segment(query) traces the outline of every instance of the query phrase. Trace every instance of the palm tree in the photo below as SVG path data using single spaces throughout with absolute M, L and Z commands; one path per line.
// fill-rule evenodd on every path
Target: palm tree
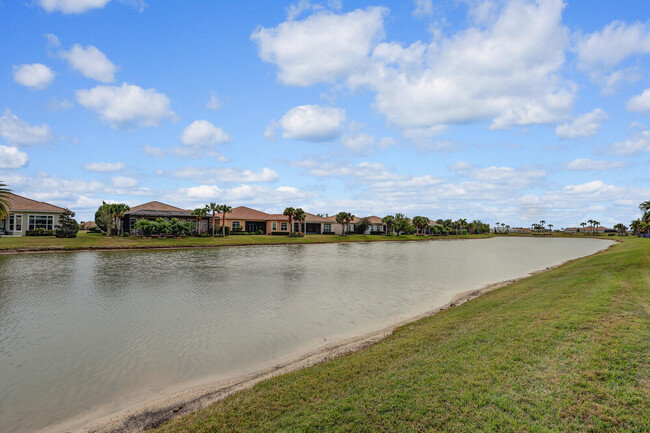
M 192 215 L 196 217 L 197 223 L 197 234 L 201 234 L 200 233 L 201 220 L 207 216 L 207 208 L 203 207 L 205 208 L 198 208 L 193 210 L 191 214 Z
M 304 224 L 305 218 L 306 220 L 306 215 L 303 209 L 298 207 L 295 211 L 294 216 L 293 215 L 294 220 L 300 223 L 301 232 L 302 232 L 306 231 L 303 222 Z
M 424 231 L 426 227 L 427 227 L 429 223 L 429 219 L 425 217 L 421 216 L 417 216 L 413 218 L 413 224 L 418 230 L 419 234 L 424 234 Z
M 500 222 L 496 222 L 495 227 L 495 232 L 496 234 L 498 230 L 497 230 L 500 224 Z
M 392 234 L 393 228 L 395 225 L 395 220 L 394 216 L 390 215 L 386 215 L 382 220 L 383 223 L 387 225 L 386 235 Z
M 215 219 L 216 213 L 220 212 L 221 206 L 213 202 L 212 202 L 205 206 L 206 210 L 206 212 L 211 212 L 212 214 L 212 218 L 211 216 L 212 222 L 212 235 L 214 238 L 215 234 Z
M 639 209 L 644 213 L 644 221 L 646 218 L 646 216 L 649 212 L 650 214 L 650 201 L 644 201 L 639 205 Z
M 549 231 L 552 235 L 552 230 L 553 224 L 548 224 L 549 230 Z
M 641 220 L 639 219 L 635 219 L 637 220 L 633 220 L 630 225 L 631 230 L 638 236 L 641 223 Z
M 120 237 L 123 233 L 123 228 L 121 224 L 121 220 L 126 212 L 127 212 L 131 209 L 128 205 L 121 203 L 117 204 L 112 204 L 110 205 L 114 220 L 116 225 L 118 229 L 118 234 Z
M 581 226 L 583 227 L 583 234 L 584 232 L 584 227 L 588 224 L 584 222 L 581 222 L 580 225 Z
M 295 214 L 296 210 L 292 207 L 286 207 L 284 211 L 283 215 L 287 217 L 289 222 L 290 234 L 294 233 L 293 232 L 292 220 Z
M 613 227 L 613 228 L 617 230 L 617 234 L 620 236 L 622 236 L 626 234 L 627 228 L 628 227 L 621 223 L 617 224 Z
M 354 215 L 348 212 L 339 212 L 336 216 L 336 221 L 337 223 L 342 225 L 343 229 L 342 230 L 342 235 L 345 236 L 348 234 L 349 225 L 352 220 L 354 219 Z
M 8 215 L 9 207 L 9 196 L 12 191 L 8 188 L 6 188 L 7 185 L 0 181 L 0 220 Z
M 224 204 L 219 206 L 219 210 L 222 214 L 222 237 L 226 237 L 225 231 L 226 223 L 225 218 L 226 220 L 226 214 L 232 212 L 232 207 L 228 205 Z

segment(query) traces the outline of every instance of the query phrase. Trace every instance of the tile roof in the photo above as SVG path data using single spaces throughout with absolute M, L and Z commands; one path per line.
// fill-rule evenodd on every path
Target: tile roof
M 9 193 L 7 203 L 8 201 L 8 210 L 13 211 L 25 211 L 48 212 L 62 212 L 66 209 L 46 203 L 37 201 L 11 193 Z
M 264 221 L 273 219 L 270 214 L 253 209 L 243 206 L 238 206 L 240 207 L 233 208 L 231 213 L 226 213 L 226 219 L 235 220 L 239 219 L 244 220 L 262 220 Z M 286 219 L 286 217 L 283 218 Z
M 129 212 L 144 210 L 159 211 L 185 211 L 185 210 L 163 203 L 156 201 L 152 201 L 147 203 L 132 207 Z
M 132 207 L 125 215 L 141 217 L 162 217 L 166 218 L 191 217 L 191 211 L 182 209 L 163 203 L 157 201 L 154 201 Z

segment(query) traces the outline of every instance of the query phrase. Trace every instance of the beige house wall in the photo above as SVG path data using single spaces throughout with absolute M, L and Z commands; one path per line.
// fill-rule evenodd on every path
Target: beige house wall
M 8 216 L 4 220 L 4 231 L 10 231 L 13 233 L 9 236 L 21 237 L 19 236 L 25 236 L 27 231 L 29 230 L 29 220 L 30 216 L 53 216 L 52 230 L 59 222 L 60 213 L 51 212 L 17 211 L 9 211 Z M 14 216 L 14 224 L 13 228 L 9 226 L 10 216 Z M 20 230 L 17 229 L 17 219 L 19 219 L 22 218 Z

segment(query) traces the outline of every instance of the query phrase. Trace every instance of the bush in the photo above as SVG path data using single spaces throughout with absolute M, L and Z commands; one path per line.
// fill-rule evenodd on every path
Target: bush
M 89 233 L 102 233 L 102 231 L 99 227 L 93 226 L 94 227 L 90 227 L 88 230 Z
M 282 231 L 281 232 L 277 231 L 273 232 L 271 232 L 271 235 L 278 236 L 286 236 L 290 235 L 290 232 L 286 232 Z
M 55 236 L 58 238 L 75 238 L 79 230 L 79 225 L 75 219 L 74 220 L 75 213 L 69 210 L 70 209 L 66 209 L 59 218 L 59 224 L 55 226 Z
M 26 232 L 26 236 L 53 236 L 55 231 L 51 230 L 47 230 L 43 228 L 36 228 L 38 229 L 31 230 L 27 230 Z
M 370 235 L 382 235 L 386 233 L 382 231 L 381 231 L 372 231 L 371 230 Z
M 324 232 L 321 234 L 328 235 L 333 235 L 337 234 L 333 231 L 328 231 L 330 232 Z
M 303 233 L 295 232 L 288 235 L 291 237 L 304 237 L 304 234 Z

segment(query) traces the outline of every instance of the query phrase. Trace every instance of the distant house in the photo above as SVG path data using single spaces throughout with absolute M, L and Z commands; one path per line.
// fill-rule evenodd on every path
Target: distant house
M 89 230 L 97 227 L 97 224 L 93 221 L 87 221 L 83 222 L 80 222 L 80 230 L 88 231 Z
M 371 234 L 385 234 L 386 230 L 386 224 L 383 223 L 381 218 L 376 216 L 371 216 L 367 217 L 371 225 L 362 233 L 360 233 L 357 227 L 358 223 L 364 218 L 354 217 L 344 230 L 343 225 L 336 223 L 336 215 L 324 218 L 332 224 L 332 229 L 336 234 L 340 234 L 344 231 L 348 233 Z
M 124 214 L 122 219 L 123 231 L 133 234 L 137 232 L 134 228 L 135 223 L 139 220 L 142 219 L 154 220 L 158 218 L 175 218 L 187 221 L 196 221 L 195 217 L 191 215 L 191 211 L 182 209 L 156 201 L 152 201 L 144 204 L 133 207 L 126 213 Z M 207 224 L 207 222 L 202 222 L 202 224 Z
M 591 234 L 592 233 L 597 233 L 602 234 L 606 232 L 610 232 L 614 230 L 603 226 L 588 226 L 584 227 L 569 227 L 564 229 L 564 233 L 568 234 L 583 233 Z
M 226 213 L 225 218 L 225 225 L 230 228 L 230 231 L 259 232 L 263 234 L 270 234 L 274 232 L 289 232 L 288 218 L 283 215 L 265 213 L 245 206 L 240 206 L 232 209 L 231 213 Z
M 11 193 L 8 193 L 8 216 L 0 221 L 0 235 L 19 236 L 24 236 L 28 230 L 34 230 L 40 228 L 47 230 L 53 230 L 58 223 L 60 216 L 66 209 L 50 204 L 34 200 Z

